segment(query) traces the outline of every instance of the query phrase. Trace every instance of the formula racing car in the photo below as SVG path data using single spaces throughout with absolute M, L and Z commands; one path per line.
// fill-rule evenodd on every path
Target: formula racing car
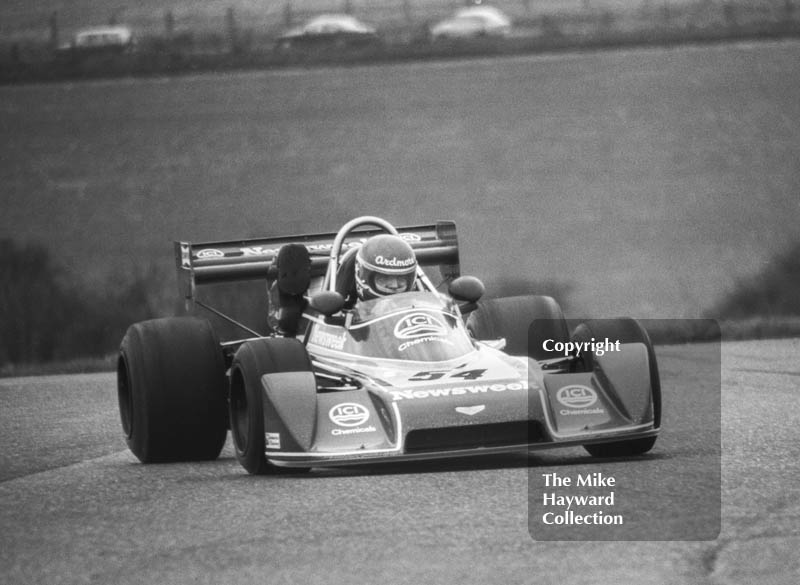
M 638 456 L 652 449 L 660 428 L 661 394 L 655 353 L 645 330 L 634 319 L 591 320 L 578 324 L 572 333 L 555 299 L 536 295 L 483 299 L 484 287 L 478 278 L 461 275 L 456 225 L 450 222 L 399 228 L 378 217 L 358 217 L 334 233 L 203 243 L 175 242 L 179 286 L 191 315 L 151 320 L 133 324 L 123 338 L 118 359 L 118 396 L 123 430 L 130 450 L 143 462 L 210 460 L 219 456 L 230 430 L 237 460 L 252 475 L 318 467 L 506 453 L 567 446 L 582 446 L 594 457 Z M 397 235 L 410 244 L 417 261 L 414 289 L 348 306 L 338 287 L 346 253 L 380 232 Z M 198 291 L 207 284 L 262 280 L 269 290 L 294 269 L 306 273 L 298 329 L 288 334 L 274 326 L 260 330 L 238 322 L 202 299 Z M 293 247 L 307 253 L 300 265 L 275 267 L 282 249 Z M 229 322 L 246 334 L 222 341 L 211 317 Z M 264 292 L 264 312 L 276 311 L 269 300 Z

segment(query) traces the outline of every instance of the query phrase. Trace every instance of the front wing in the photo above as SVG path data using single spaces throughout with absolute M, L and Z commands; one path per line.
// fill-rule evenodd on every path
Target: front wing
M 408 390 L 354 389 L 318 393 L 313 372 L 267 374 L 262 377 L 267 460 L 279 467 L 318 467 L 487 455 L 632 440 L 656 435 L 659 431 L 655 423 L 646 352 L 644 344 L 625 344 L 625 351 L 600 357 L 595 371 L 586 373 L 543 373 L 537 368 L 529 378 L 496 381 L 488 385 L 464 384 Z

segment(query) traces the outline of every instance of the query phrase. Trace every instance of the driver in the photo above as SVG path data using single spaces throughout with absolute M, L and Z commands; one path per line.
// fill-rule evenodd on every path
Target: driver
M 355 281 L 357 294 L 360 300 L 367 300 L 408 291 L 414 287 L 416 280 L 417 261 L 411 246 L 403 239 L 395 235 L 381 234 L 371 238 L 361 246 L 356 254 L 355 267 Z
M 360 247 L 351 249 L 342 257 L 337 278 L 337 290 L 345 299 L 345 308 L 352 308 L 358 300 L 365 301 L 412 290 L 416 283 L 417 260 L 413 250 L 409 244 L 399 236 L 388 234 L 380 234 L 370 238 Z M 298 332 L 300 322 L 307 303 L 305 297 L 310 281 L 311 260 L 307 248 L 301 244 L 286 244 L 281 247 L 269 274 L 275 280 L 270 289 L 270 308 L 269 321 L 271 329 L 285 336 L 295 336 Z
M 416 282 L 417 260 L 411 246 L 399 236 L 388 234 L 380 234 L 370 238 L 357 249 L 351 249 L 342 259 L 339 270 L 339 291 L 346 299 L 346 306 L 352 307 L 358 299 L 363 301 L 413 290 Z

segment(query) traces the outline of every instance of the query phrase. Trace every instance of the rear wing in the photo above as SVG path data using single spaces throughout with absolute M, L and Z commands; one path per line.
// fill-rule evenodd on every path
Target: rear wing
M 186 300 L 195 300 L 197 286 L 207 284 L 253 280 L 271 280 L 275 279 L 273 263 L 281 246 L 290 243 L 304 244 L 310 252 L 312 278 L 323 277 L 326 272 L 336 232 L 330 233 L 198 243 L 175 241 L 175 252 L 179 286 L 182 297 Z M 442 281 L 449 281 L 460 276 L 460 263 L 455 222 L 439 221 L 434 224 L 397 228 L 399 233 L 414 249 L 419 264 L 429 272 L 428 268 L 438 267 Z M 372 228 L 354 231 L 342 244 L 342 253 L 373 235 L 386 232 L 380 229 Z

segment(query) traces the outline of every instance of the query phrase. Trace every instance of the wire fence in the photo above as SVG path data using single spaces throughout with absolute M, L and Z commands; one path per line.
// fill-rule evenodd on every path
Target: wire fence
M 44 13 L 0 6 L 0 68 L 50 60 L 60 47 L 70 42 L 78 29 L 104 24 L 124 24 L 133 30 L 139 54 L 205 55 L 266 53 L 273 49 L 277 37 L 289 28 L 322 13 L 348 13 L 377 28 L 385 46 L 412 53 L 428 40 L 429 27 L 466 4 L 474 4 L 480 0 L 209 0 L 201 3 L 189 0 L 141 0 L 134 5 L 117 1 L 87 0 L 83 2 L 61 4 L 62 10 Z M 612 44 L 617 40 L 627 41 L 636 36 L 643 38 L 722 36 L 800 35 L 800 0 L 492 0 L 491 4 L 505 12 L 513 22 L 512 40 L 504 46 L 509 51 L 606 39 Z
M 201 3 L 187 0 L 142 0 L 135 4 L 96 0 L 64 5 L 57 11 L 12 10 L 0 6 L 0 40 L 20 42 L 25 40 L 52 41 L 55 35 L 61 41 L 67 40 L 80 28 L 105 24 L 127 24 L 141 38 L 166 36 L 170 34 L 225 35 L 232 24 L 257 36 L 274 36 L 321 13 L 348 13 L 375 26 L 388 35 L 397 30 L 426 26 L 453 13 L 458 7 L 481 2 L 476 0 L 212 0 Z M 800 0 L 491 0 L 491 4 L 507 13 L 517 26 L 526 29 L 544 20 L 571 22 L 598 22 L 625 27 L 644 23 L 675 26 L 685 24 L 699 27 L 733 22 L 744 24 L 755 21 L 796 19 L 800 10 Z

